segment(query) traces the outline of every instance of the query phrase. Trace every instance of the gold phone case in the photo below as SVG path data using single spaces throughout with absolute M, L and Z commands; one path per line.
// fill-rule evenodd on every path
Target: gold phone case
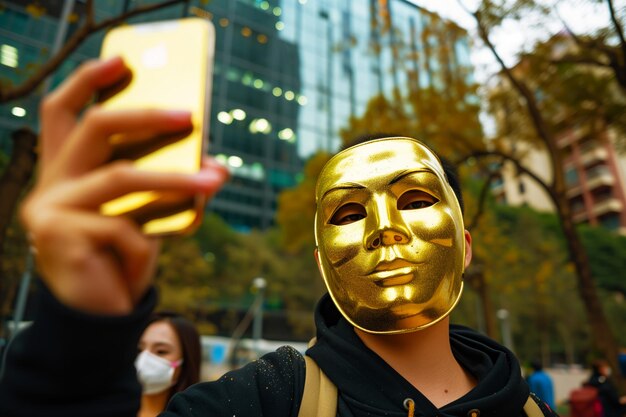
M 202 158 L 207 148 L 214 53 L 215 31 L 213 25 L 207 20 L 195 18 L 121 26 L 108 32 L 103 42 L 101 53 L 102 59 L 120 55 L 133 73 L 125 88 L 103 101 L 102 106 L 111 109 L 130 109 L 147 108 L 188 110 L 192 111 L 193 131 L 184 137 L 161 138 L 142 145 L 143 149 L 120 151 L 118 157 L 134 159 L 138 169 L 163 172 L 196 173 L 200 168 Z M 126 215 L 141 223 L 143 232 L 149 235 L 167 235 L 191 232 L 201 221 L 205 203 L 204 196 L 178 196 L 149 191 L 132 193 L 103 204 L 100 211 L 107 215 Z

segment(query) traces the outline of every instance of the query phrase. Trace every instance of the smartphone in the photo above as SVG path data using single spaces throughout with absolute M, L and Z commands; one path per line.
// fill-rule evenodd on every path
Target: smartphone
M 199 18 L 185 18 L 175 20 L 126 25 L 112 29 L 105 35 L 100 54 L 102 59 L 121 55 L 132 74 L 128 79 L 101 95 L 99 100 L 104 108 L 120 110 L 146 108 L 188 110 L 192 113 L 193 130 L 168 137 L 155 138 L 138 144 L 131 144 L 112 138 L 115 158 L 132 159 L 138 169 L 165 172 L 196 173 L 200 168 L 202 158 L 207 150 L 215 41 L 215 30 L 210 21 Z M 100 211 L 106 215 L 126 215 L 141 224 L 142 230 L 147 235 L 168 235 L 190 233 L 201 221 L 206 201 L 202 196 L 170 195 L 153 191 L 132 193 L 103 204 Z

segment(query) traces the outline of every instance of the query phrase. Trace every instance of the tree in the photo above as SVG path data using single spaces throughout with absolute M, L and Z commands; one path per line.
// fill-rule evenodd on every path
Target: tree
M 217 290 L 213 284 L 215 279 L 214 263 L 208 262 L 201 250 L 200 246 L 196 240 L 190 237 L 176 237 L 164 241 L 162 250 L 159 256 L 157 272 L 155 276 L 155 285 L 159 291 L 159 301 L 157 309 L 171 310 L 190 317 L 198 318 L 207 300 L 216 298 Z M 208 323 L 198 323 L 201 327 L 201 331 L 208 334 L 215 333 L 215 328 Z
M 626 269 L 626 237 L 611 233 L 600 227 L 590 227 L 585 225 L 580 228 L 581 237 L 588 252 L 591 263 L 591 269 L 599 287 L 607 291 L 621 294 L 622 297 L 626 297 L 626 282 L 623 278 L 623 274 Z
M 36 158 L 35 148 L 37 139 L 36 134 L 28 128 L 21 128 L 12 133 L 12 138 L 14 145 L 10 160 L 8 161 L 0 178 L 0 192 L 3 197 L 4 204 L 0 204 L 0 260 L 3 252 L 4 242 L 6 230 L 10 223 L 18 201 L 25 189 L 31 178 Z
M 330 155 L 323 151 L 312 156 L 305 164 L 302 181 L 293 188 L 282 191 L 278 199 L 278 207 L 276 215 L 276 220 L 280 231 L 279 238 L 279 246 L 289 254 L 312 256 L 314 244 L 313 228 L 316 208 L 315 195 L 315 185 L 320 172 L 326 162 L 330 159 Z
M 546 365 L 552 362 L 554 353 L 560 355 L 560 359 L 572 363 L 579 361 L 586 350 L 589 330 L 583 319 L 582 305 L 576 298 L 573 268 L 568 258 L 562 236 L 559 232 L 557 218 L 551 214 L 542 214 L 526 207 L 496 206 L 491 229 L 497 229 L 497 233 L 501 236 L 499 245 L 490 245 L 486 248 L 490 253 L 490 276 L 494 292 L 500 297 L 500 308 L 505 308 L 511 312 L 516 351 L 520 357 L 530 361 L 534 358 L 541 358 Z M 564 299 L 571 300 L 564 304 Z
M 284 260 L 288 263 L 290 275 L 285 277 L 285 290 L 289 290 L 289 297 L 285 297 L 288 307 L 293 311 L 312 311 L 315 303 L 324 292 L 325 288 L 313 255 L 315 244 L 313 231 L 316 206 L 315 197 L 315 185 L 322 168 L 331 156 L 323 151 L 309 158 L 304 168 L 302 181 L 291 189 L 283 190 L 279 196 L 276 217 L 277 229 L 275 233 L 276 237 L 276 245 L 283 254 Z M 313 335 L 312 321 L 307 321 L 304 325 L 300 324 L 296 327 L 301 334 Z
M 618 348 L 614 334 L 607 320 L 595 287 L 588 254 L 584 247 L 575 225 L 566 192 L 566 188 L 563 155 L 558 143 L 558 133 L 565 127 L 557 128 L 556 120 L 550 118 L 555 110 L 562 110 L 566 112 L 566 121 L 572 121 L 584 103 L 560 102 L 559 108 L 550 108 L 551 100 L 544 100 L 545 96 L 550 94 L 550 90 L 539 90 L 533 82 L 538 81 L 528 76 L 521 66 L 511 68 L 505 64 L 490 38 L 490 32 L 505 20 L 523 17 L 525 12 L 536 10 L 536 4 L 531 1 L 498 2 L 484 0 L 472 14 L 477 24 L 478 35 L 493 55 L 501 67 L 501 76 L 507 80 L 509 88 L 517 94 L 517 101 L 523 108 L 524 112 L 516 131 L 532 129 L 533 143 L 546 151 L 553 178 L 547 182 L 537 174 L 532 167 L 525 166 L 521 155 L 515 155 L 510 147 L 503 146 L 507 141 L 496 142 L 496 148 L 488 151 L 473 152 L 470 157 L 481 157 L 496 156 L 513 164 L 521 174 L 527 175 L 543 188 L 553 204 L 566 239 L 569 257 L 575 268 L 579 295 L 584 304 L 592 333 L 595 347 L 616 369 Z M 593 45 L 604 42 L 605 48 L 587 49 L 586 51 L 602 58 L 603 54 L 615 54 L 614 58 L 608 57 L 609 61 L 614 60 L 621 69 L 626 59 L 626 45 L 624 41 L 622 24 L 615 15 L 612 0 L 607 0 L 606 4 L 611 10 L 611 21 L 602 33 L 606 34 L 612 31 L 616 36 L 619 45 L 616 49 L 605 43 L 611 39 L 607 36 L 596 36 Z M 609 124 L 611 120 L 601 115 L 574 121 L 585 126 L 593 132 L 595 123 Z M 565 65 L 572 65 L 570 60 L 566 61 L 535 55 L 536 58 L 555 66 L 555 73 Z M 507 123 L 509 138 L 514 124 Z M 554 77 L 551 82 L 560 83 L 562 79 Z M 579 48 L 584 49 L 585 42 L 578 42 Z M 540 76 L 551 76 L 550 72 L 543 72 Z M 510 108 L 505 108 L 506 113 L 510 113 Z M 581 112 L 584 116 L 589 113 Z
M 566 22 L 562 20 L 564 26 L 567 32 L 579 47 L 577 53 L 569 53 L 559 58 L 555 63 L 570 63 L 588 65 L 593 67 L 610 69 L 613 73 L 615 78 L 622 90 L 626 91 L 626 39 L 624 31 L 623 23 L 615 7 L 613 0 L 595 0 L 596 3 L 605 4 L 609 13 L 610 23 L 605 27 L 593 34 L 587 34 L 580 36 L 571 29 Z

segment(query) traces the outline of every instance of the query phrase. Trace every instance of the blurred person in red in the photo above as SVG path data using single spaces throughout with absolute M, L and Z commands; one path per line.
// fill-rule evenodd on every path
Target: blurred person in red
M 619 396 L 618 392 L 611 379 L 612 370 L 607 360 L 601 359 L 597 359 L 592 362 L 592 373 L 589 380 L 587 381 L 587 385 L 597 388 L 599 397 L 602 407 L 603 413 L 603 417 L 623 417 L 626 413 L 626 396 Z

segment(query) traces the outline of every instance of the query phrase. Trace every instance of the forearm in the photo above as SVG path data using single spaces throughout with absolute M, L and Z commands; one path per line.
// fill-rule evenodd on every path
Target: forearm
M 137 381 L 133 363 L 136 356 L 138 340 L 156 300 L 155 290 L 151 289 L 131 314 L 124 316 L 103 316 L 91 315 L 70 309 L 57 301 L 46 288 L 41 288 L 37 296 L 37 309 L 33 324 L 15 337 L 9 346 L 0 382 L 0 416 L 86 416 L 136 416 L 139 405 L 141 389 Z

